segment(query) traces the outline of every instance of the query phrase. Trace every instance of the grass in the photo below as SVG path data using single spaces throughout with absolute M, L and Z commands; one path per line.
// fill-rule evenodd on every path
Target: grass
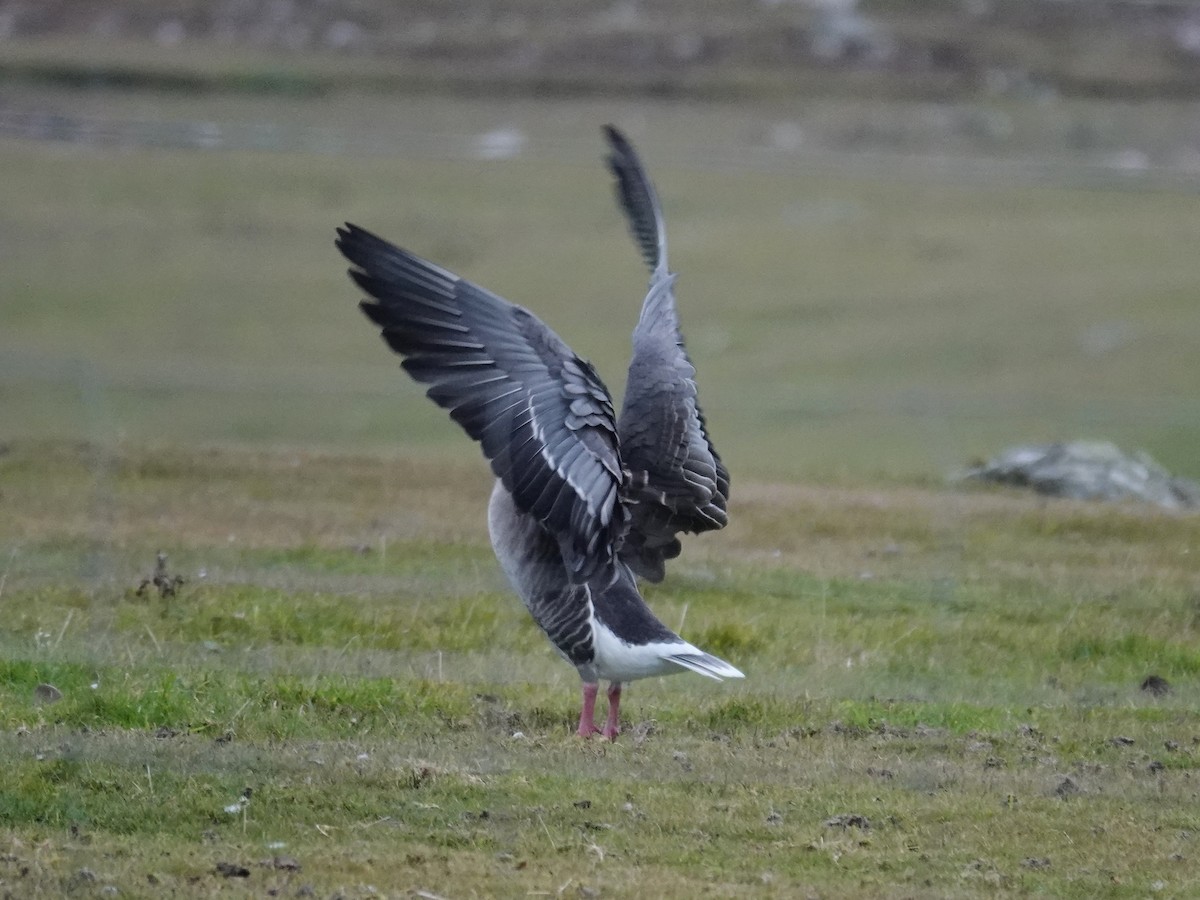
M 135 93 L 111 102 L 130 117 L 278 123 L 326 129 L 349 140 L 339 155 L 158 149 L 3 142 L 0 157 L 14 184 L 0 217 L 6 250 L 0 318 L 0 381 L 8 435 L 181 444 L 197 442 L 383 449 L 401 439 L 413 451 L 470 462 L 477 454 L 397 372 L 352 305 L 356 296 L 330 241 L 335 224 L 354 219 L 537 310 L 620 391 L 631 323 L 645 283 L 610 195 L 595 125 L 608 119 L 630 123 L 664 195 L 685 323 L 707 414 L 736 473 L 773 479 L 932 479 L 1017 441 L 1101 437 L 1148 450 L 1172 471 L 1196 477 L 1198 369 L 1191 363 L 1200 328 L 1191 288 L 1200 278 L 1191 238 L 1200 200 L 1195 193 L 1129 189 L 1129 181 L 1077 185 L 900 176 L 886 166 L 823 165 L 766 153 L 760 139 L 774 121 L 824 115 L 806 107 L 682 107 L 650 103 L 533 104 L 343 96 L 327 101 L 185 99 Z M 530 134 L 530 155 L 503 163 L 469 160 L 475 133 L 509 123 Z M 110 101 L 51 92 L 29 102 L 87 115 Z M 380 159 L 355 148 L 354 137 L 397 154 Z
M 1132 179 L 931 176 L 918 166 L 769 153 L 763 138 L 775 121 L 802 121 L 836 149 L 856 119 L 920 120 L 913 107 L 835 109 L 836 104 L 690 105 L 596 99 L 576 103 L 332 95 L 314 98 L 70 92 L 11 85 L 11 102 L 76 118 L 270 123 L 308 135 L 349 135 L 332 154 L 0 141 L 8 188 L 0 213 L 0 760 L 0 892 L 22 897 L 203 895 L 972 897 L 1007 892 L 1072 897 L 1190 896 L 1200 890 L 1195 772 L 1200 751 L 1200 520 L 1136 507 L 1091 506 L 945 485 L 946 471 L 1014 441 L 1096 436 L 1147 449 L 1174 471 L 1197 478 L 1196 195 Z M 503 582 L 483 530 L 489 479 L 477 453 L 400 374 L 352 308 L 355 297 L 331 245 L 332 226 L 349 217 L 536 309 L 619 387 L 643 276 L 609 197 L 595 125 L 628 122 L 664 194 L 685 324 L 709 423 L 734 476 L 733 524 L 695 542 L 647 598 L 668 624 L 747 671 L 744 684 L 684 677 L 637 683 L 626 693 L 627 733 L 614 745 L 576 741 L 577 676 L 554 655 Z M 531 137 L 518 160 L 479 162 L 470 147 L 480 131 L 512 124 Z M 1069 104 L 1061 114 L 1155 120 L 1185 121 L 1175 107 L 1117 111 Z M 161 550 L 183 582 L 172 597 L 144 588 Z M 1150 675 L 1170 686 L 1162 696 L 1139 688 Z
M 520 896 L 530 892 L 683 896 L 982 896 L 1005 890 L 1076 897 L 1186 895 L 1200 887 L 1195 796 L 1200 609 L 1195 591 L 1200 520 L 1143 511 L 920 486 L 743 484 L 728 533 L 692 544 L 667 581 L 647 594 L 665 620 L 748 671 L 745 683 L 716 685 L 685 678 L 636 683 L 627 694 L 627 733 L 613 746 L 572 738 L 578 683 L 532 626 L 489 558 L 482 513 L 488 484 L 479 464 L 319 452 L 119 447 L 103 455 L 88 445 L 16 441 L 1 458 L 4 633 L 0 683 L 0 815 L 6 841 L 0 879 L 21 897 L 116 888 L 125 896 L 290 893 Z M 184 582 L 173 597 L 138 590 L 161 548 Z M 1138 689 L 1151 673 L 1170 683 L 1162 697 Z M 62 691 L 57 703 L 37 700 L 41 683 Z

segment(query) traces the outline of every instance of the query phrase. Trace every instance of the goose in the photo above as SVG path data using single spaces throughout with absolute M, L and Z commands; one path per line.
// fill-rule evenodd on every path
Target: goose
M 730 477 L 711 441 L 697 399 L 695 372 L 684 347 L 675 306 L 675 275 L 667 268 L 667 243 L 659 199 L 631 144 L 615 127 L 604 126 L 618 201 L 651 276 L 636 328 L 624 402 L 618 419 L 609 392 L 596 371 L 533 313 L 352 223 L 338 229 L 337 247 L 351 265 L 349 276 L 367 296 L 359 306 L 402 360 L 402 368 L 480 445 L 496 479 L 487 510 L 492 547 L 508 580 L 556 651 L 577 669 L 582 681 L 582 705 L 577 735 L 615 740 L 620 730 L 619 706 L 624 683 L 688 670 L 716 680 L 745 677 L 737 668 L 686 641 L 655 617 L 639 591 L 638 578 L 656 583 L 682 548 L 677 535 L 719 529 L 726 524 Z M 600 681 L 609 681 L 607 718 L 602 728 L 594 720 Z

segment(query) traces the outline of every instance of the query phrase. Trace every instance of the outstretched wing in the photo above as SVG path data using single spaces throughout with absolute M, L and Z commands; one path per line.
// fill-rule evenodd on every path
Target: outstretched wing
M 583 583 L 610 566 L 626 521 L 619 495 L 623 474 L 610 395 L 590 364 L 576 356 L 564 342 L 532 313 L 442 268 L 417 257 L 356 226 L 349 224 L 338 230 L 337 247 L 353 266 L 349 275 L 372 299 L 361 302 L 361 310 L 378 326 L 390 347 L 403 357 L 403 367 L 416 381 L 431 385 L 426 393 L 476 440 L 517 507 L 540 522 L 557 541 L 572 582 Z
M 632 233 L 651 272 L 649 287 L 633 337 L 633 352 L 618 428 L 625 467 L 632 473 L 627 495 L 631 501 L 631 523 L 620 555 L 643 579 L 661 581 L 666 561 L 680 553 L 679 532 L 699 533 L 726 525 L 730 476 L 708 436 L 706 424 L 698 403 L 695 370 L 687 354 L 680 329 L 673 290 L 676 276 L 668 270 L 665 225 L 656 192 L 630 142 L 616 129 L 608 125 L 604 130 L 611 150 L 606 163 L 615 176 L 618 202 L 628 219 Z

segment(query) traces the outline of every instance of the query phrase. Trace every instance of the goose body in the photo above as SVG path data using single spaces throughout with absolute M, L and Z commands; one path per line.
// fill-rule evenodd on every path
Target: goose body
M 617 420 L 609 392 L 593 368 L 532 313 L 352 224 L 339 229 L 337 246 L 352 265 L 350 276 L 370 298 L 359 305 L 403 360 L 403 367 L 481 446 L 497 479 L 488 508 L 489 535 L 501 568 L 550 642 L 581 674 L 583 701 L 578 734 L 617 737 L 622 683 L 689 670 L 716 679 L 744 677 L 736 668 L 688 643 L 654 616 L 639 592 L 636 579 L 662 580 L 666 560 L 679 555 L 678 534 L 724 527 L 730 478 L 708 437 L 675 311 L 674 276 L 667 270 L 665 231 L 656 195 L 631 145 L 610 126 L 608 166 L 616 177 L 618 199 L 652 276 L 633 339 L 634 348 L 621 417 Z M 602 729 L 593 720 L 600 680 L 610 681 L 608 718 Z

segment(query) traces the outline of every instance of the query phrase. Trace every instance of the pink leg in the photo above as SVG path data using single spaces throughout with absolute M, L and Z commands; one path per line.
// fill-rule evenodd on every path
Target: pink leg
M 620 732 L 619 725 L 619 706 L 622 687 L 619 682 L 611 682 L 607 694 L 609 701 L 609 706 L 606 724 L 601 733 L 607 739 L 614 741 Z
M 598 689 L 598 683 L 586 683 L 582 684 L 582 709 L 577 733 L 579 737 L 587 738 L 600 732 L 594 722 L 594 710 Z

